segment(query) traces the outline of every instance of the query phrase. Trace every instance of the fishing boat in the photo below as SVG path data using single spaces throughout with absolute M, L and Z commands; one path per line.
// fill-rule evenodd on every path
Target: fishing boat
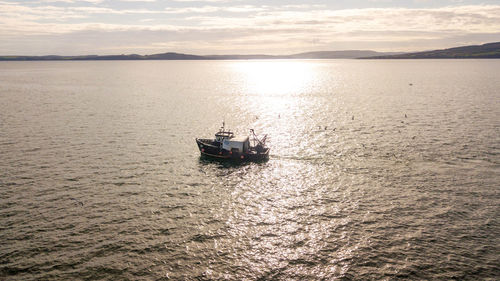
M 246 161 L 261 161 L 268 160 L 270 148 L 267 147 L 265 143 L 267 135 L 265 135 L 259 139 L 252 128 L 250 131 L 252 136 L 236 137 L 233 132 L 224 128 L 224 121 L 223 125 L 215 135 L 215 139 L 200 139 L 196 138 L 196 142 L 202 156 L 223 160 Z

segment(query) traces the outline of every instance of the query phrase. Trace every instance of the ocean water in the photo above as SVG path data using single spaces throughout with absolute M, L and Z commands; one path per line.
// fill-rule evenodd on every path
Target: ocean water
M 275 61 L 96 61 L 68 62 L 0 62 L 0 280 L 399 280 L 499 280 L 500 268 L 500 60 L 279 60 Z M 267 134 L 271 149 L 269 162 L 237 165 L 201 159 L 194 138 L 211 138 L 224 121 L 238 135 L 248 134 L 251 127 L 259 134 Z

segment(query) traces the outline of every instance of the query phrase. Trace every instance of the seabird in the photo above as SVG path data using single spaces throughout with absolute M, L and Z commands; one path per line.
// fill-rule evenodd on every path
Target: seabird
M 80 201 L 74 198 L 70 198 L 70 199 L 75 201 L 82 206 L 83 206 L 83 203 Z

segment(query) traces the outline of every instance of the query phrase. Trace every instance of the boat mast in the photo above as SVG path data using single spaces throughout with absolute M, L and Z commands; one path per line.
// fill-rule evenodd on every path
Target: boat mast
M 254 146 L 257 141 L 260 145 L 265 146 L 265 142 L 267 137 L 267 134 L 261 139 L 258 138 L 254 131 L 254 129 L 250 129 L 251 133 L 252 131 L 254 142 Z

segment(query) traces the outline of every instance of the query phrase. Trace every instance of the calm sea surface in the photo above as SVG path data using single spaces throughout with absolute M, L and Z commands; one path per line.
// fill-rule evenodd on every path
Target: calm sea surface
M 286 61 L 150 61 L 0 62 L 0 280 L 97 280 L 281 280 L 422 279 L 499 280 L 500 266 L 500 60 L 356 60 Z M 201 160 L 194 138 L 213 136 L 223 121 L 238 134 L 248 134 L 251 127 L 259 134 L 267 134 L 271 151 L 268 163 L 236 165 Z

